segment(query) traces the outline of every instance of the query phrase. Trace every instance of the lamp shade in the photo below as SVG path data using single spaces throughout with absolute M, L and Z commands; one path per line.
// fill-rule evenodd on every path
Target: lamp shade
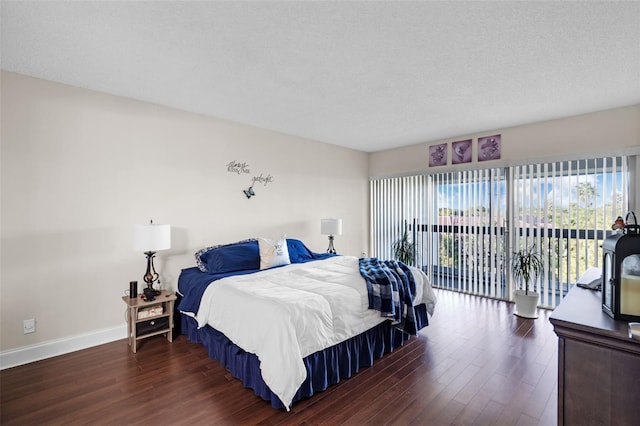
M 133 242 L 134 249 L 137 251 L 147 252 L 151 251 L 152 252 L 169 249 L 171 248 L 171 228 L 169 224 L 138 224 L 134 225 Z
M 321 219 L 321 235 L 341 235 L 342 231 L 342 219 L 328 218 L 330 219 Z

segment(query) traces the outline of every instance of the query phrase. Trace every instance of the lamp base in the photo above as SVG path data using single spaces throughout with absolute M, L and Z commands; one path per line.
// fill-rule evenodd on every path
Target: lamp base
M 153 260 L 155 256 L 155 252 L 150 251 L 145 253 L 147 260 L 147 268 L 145 274 L 143 278 L 147 286 L 145 293 L 153 292 L 153 295 L 158 295 L 162 292 L 153 288 L 153 283 L 155 282 L 160 283 L 159 276 L 154 267 Z
M 333 235 L 329 235 L 329 246 L 327 250 L 327 253 L 336 254 L 336 251 L 333 244 L 334 237 Z
M 145 292 L 145 293 L 150 291 L 151 292 L 152 292 L 154 296 L 160 295 L 161 291 L 153 288 L 153 283 L 147 283 L 147 288 Z

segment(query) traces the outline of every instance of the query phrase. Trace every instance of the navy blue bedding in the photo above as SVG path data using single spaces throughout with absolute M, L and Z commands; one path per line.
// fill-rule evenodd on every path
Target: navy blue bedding
M 371 329 L 338 344 L 312 354 L 303 359 L 307 373 L 307 377 L 293 398 L 294 402 L 326 389 L 327 387 L 355 374 L 362 368 L 371 366 L 375 360 L 392 351 L 409 339 L 411 335 L 393 326 L 391 321 L 384 321 Z M 246 240 L 238 243 L 236 247 L 232 245 L 211 247 L 200 251 L 203 260 L 198 264 L 208 270 L 215 270 L 216 273 L 203 272 L 199 266 L 183 269 L 178 280 L 179 303 L 177 308 L 183 312 L 197 313 L 203 293 L 212 282 L 228 276 L 250 274 L 259 272 L 259 262 L 253 258 L 259 251 L 251 245 L 258 241 Z M 199 328 L 196 319 L 181 313 L 181 331 L 186 334 L 190 341 L 201 343 L 206 347 L 210 358 L 217 360 L 247 387 L 253 389 L 256 395 L 268 401 L 276 408 L 284 408 L 280 398 L 269 389 L 262 377 L 260 361 L 256 355 L 244 351 L 219 331 L 207 325 Z M 313 253 L 300 240 L 286 239 L 291 263 L 304 263 L 336 256 L 329 253 Z M 426 305 L 422 304 L 415 307 L 415 326 L 420 329 L 428 324 Z M 219 251 L 212 255 L 208 249 Z M 241 256 L 237 263 L 234 257 Z
M 259 272 L 259 252 L 257 249 L 258 244 L 257 240 L 248 241 L 244 241 L 240 244 L 256 244 L 256 250 L 255 252 L 258 257 L 255 269 L 245 269 L 219 273 L 211 273 L 203 272 L 197 267 L 186 268 L 181 271 L 178 281 L 178 292 L 182 295 L 182 299 L 178 305 L 178 309 L 183 312 L 197 313 L 203 293 L 211 282 L 226 277 L 234 275 L 242 275 Z M 310 251 L 300 240 L 294 239 L 287 239 L 287 246 L 291 263 L 305 263 L 311 261 L 324 259 L 337 255 L 329 253 L 318 253 Z M 244 259 L 241 263 L 246 265 L 255 263 Z M 219 247 L 215 250 L 228 250 L 224 247 Z M 232 244 L 228 246 L 233 251 Z

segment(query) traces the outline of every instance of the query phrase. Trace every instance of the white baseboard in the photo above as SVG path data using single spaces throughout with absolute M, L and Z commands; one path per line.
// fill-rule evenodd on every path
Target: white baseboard
M 100 330 L 93 332 L 40 343 L 19 348 L 0 352 L 0 370 L 17 366 L 64 354 L 126 338 L 127 336 L 127 326 L 125 325 Z

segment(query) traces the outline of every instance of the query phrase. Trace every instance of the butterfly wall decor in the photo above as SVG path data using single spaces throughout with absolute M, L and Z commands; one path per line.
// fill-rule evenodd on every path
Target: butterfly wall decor
M 256 194 L 254 193 L 253 189 L 253 185 L 246 190 L 243 190 L 243 192 L 246 196 L 249 199 Z

